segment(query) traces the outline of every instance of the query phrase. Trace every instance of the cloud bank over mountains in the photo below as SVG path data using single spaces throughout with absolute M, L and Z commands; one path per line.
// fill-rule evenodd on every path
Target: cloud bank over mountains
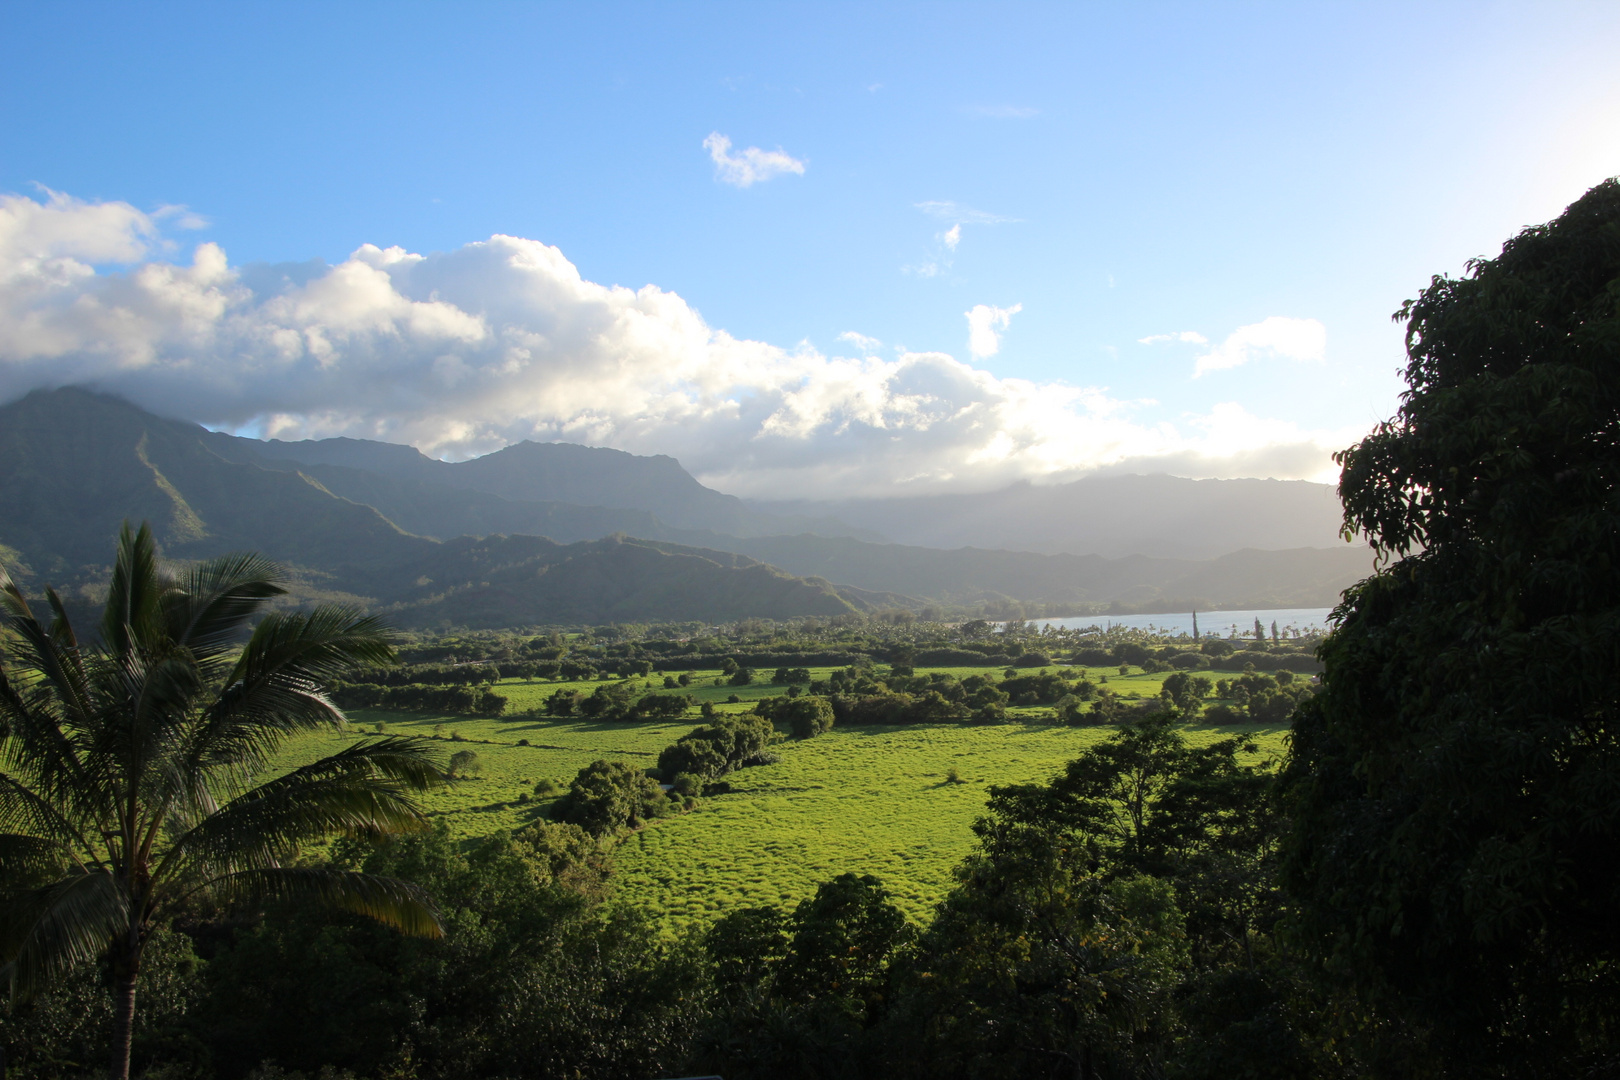
M 188 264 L 171 260 L 162 217 L 116 202 L 92 203 L 49 192 L 41 199 L 0 196 L 0 401 L 37 388 L 86 382 L 158 412 L 265 436 L 297 438 L 345 435 L 414 444 L 429 454 L 460 459 L 525 439 L 560 440 L 675 456 L 706 483 L 735 494 L 769 497 L 828 497 L 989 488 L 1020 479 L 1068 479 L 1098 469 L 1167 471 L 1189 476 L 1327 477 L 1330 453 L 1355 433 L 1309 431 L 1226 404 L 1173 423 L 1137 419 L 1149 403 L 1116 400 L 1103 389 L 1003 378 L 939 352 L 874 356 L 863 337 L 853 358 L 741 339 L 707 325 L 679 295 L 648 285 L 636 290 L 588 282 L 556 247 L 503 234 L 429 257 L 365 244 L 339 265 L 232 266 L 217 244 L 198 244 Z M 1262 349 L 1307 356 L 1317 351 L 1311 328 L 1283 327 L 1280 332 L 1217 347 L 1215 368 Z M 981 350 L 1018 308 L 984 308 Z M 160 213 L 174 225 L 201 224 L 178 208 Z

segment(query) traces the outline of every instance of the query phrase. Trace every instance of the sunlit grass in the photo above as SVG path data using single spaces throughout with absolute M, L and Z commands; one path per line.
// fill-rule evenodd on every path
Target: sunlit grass
M 836 729 L 810 741 L 781 743 L 779 763 L 739 771 L 730 777 L 735 793 L 709 797 L 692 813 L 654 822 L 618 848 L 614 902 L 641 908 L 672 927 L 741 907 L 764 904 L 792 905 L 829 877 L 845 872 L 873 873 L 884 880 L 908 914 L 921 921 L 950 886 L 952 870 L 972 846 L 971 824 L 983 811 L 988 786 L 1046 780 L 1113 729 L 1048 725 L 1049 706 L 1009 709 L 1011 723 L 996 725 L 957 724 Z M 568 683 L 507 679 L 498 686 L 515 715 L 489 718 L 354 709 L 348 733 L 307 736 L 288 745 L 281 758 L 290 767 L 377 731 L 438 739 L 444 760 L 460 749 L 478 754 L 478 772 L 423 797 L 428 815 L 446 821 L 457 838 L 521 827 L 543 812 L 547 804 L 531 796 L 536 783 L 548 778 L 565 787 L 579 769 L 601 757 L 653 767 L 660 751 L 702 721 L 695 706 L 682 718 L 650 723 L 521 716 L 561 687 L 588 693 L 604 680 Z M 692 686 L 680 690 L 725 712 L 747 712 L 759 698 L 785 693 L 785 687 L 759 683 L 741 687 L 715 684 L 719 671 L 695 672 Z M 1165 676 L 1095 668 L 1088 675 L 1125 697 L 1156 697 Z M 1283 729 L 1188 727 L 1188 737 L 1198 743 L 1239 734 L 1254 735 L 1263 757 L 1281 755 Z M 634 693 L 665 692 L 662 673 L 629 680 Z M 942 669 L 960 677 L 993 669 Z M 836 669 L 811 669 L 818 680 Z M 946 781 L 953 766 L 963 782 Z

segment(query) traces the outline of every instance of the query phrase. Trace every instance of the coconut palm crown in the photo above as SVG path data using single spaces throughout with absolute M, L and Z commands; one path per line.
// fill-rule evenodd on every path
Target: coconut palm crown
M 396 880 L 328 868 L 287 865 L 304 845 L 337 834 L 389 835 L 424 827 L 414 794 L 442 781 L 423 742 L 393 737 L 357 741 L 333 755 L 286 772 L 272 758 L 291 735 L 345 726 L 343 714 L 322 692 L 323 683 L 353 665 L 388 663 L 394 658 L 381 623 L 349 607 L 325 606 L 306 612 L 263 611 L 281 593 L 279 568 L 255 555 L 229 555 L 171 574 L 161 566 L 150 530 L 123 526 L 97 643 L 80 642 L 57 593 L 48 590 L 49 623 L 37 619 L 19 588 L 0 568 L 0 902 L 0 977 L 22 996 L 47 986 L 72 965 L 100 959 L 109 965 L 115 994 L 112 1076 L 127 1079 L 137 980 L 146 939 L 179 904 L 205 895 L 221 905 L 294 896 L 376 918 L 409 934 L 437 936 L 441 928 L 427 896 Z

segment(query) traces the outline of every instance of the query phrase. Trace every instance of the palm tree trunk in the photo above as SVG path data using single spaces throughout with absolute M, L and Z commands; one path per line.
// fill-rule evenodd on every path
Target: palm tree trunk
M 114 961 L 114 1020 L 112 1046 L 111 1080 L 129 1080 L 135 1004 L 139 967 L 139 951 L 127 944 L 123 948 L 124 955 Z

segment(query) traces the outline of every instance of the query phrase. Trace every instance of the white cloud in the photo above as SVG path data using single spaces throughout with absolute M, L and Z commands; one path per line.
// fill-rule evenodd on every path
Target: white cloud
M 730 153 L 732 143 L 729 137 L 713 131 L 703 142 L 716 166 L 716 178 L 722 182 L 744 188 L 786 173 L 803 175 L 806 169 L 806 162 L 792 157 L 781 150 L 769 151 L 750 146 L 737 154 Z
M 874 352 L 881 347 L 882 342 L 878 339 L 852 331 L 846 331 L 838 335 L 837 340 L 849 342 L 864 353 L 869 354 Z
M 586 281 L 557 248 L 507 235 L 426 256 L 366 244 L 338 265 L 232 268 L 218 245 L 200 244 L 188 265 L 162 261 L 163 239 L 155 218 L 123 203 L 87 203 L 52 193 L 42 200 L 0 197 L 0 402 L 40 387 L 85 383 L 124 395 L 155 411 L 233 429 L 292 438 L 344 435 L 413 444 L 434 455 L 460 459 L 523 439 L 560 440 L 673 455 L 708 484 L 737 494 L 811 497 L 993 487 L 1020 479 L 1066 479 L 1107 467 L 1191 469 L 1202 475 L 1323 475 L 1330 451 L 1354 436 L 1306 431 L 1223 407 L 1171 421 L 1143 419 L 1149 403 L 1121 401 L 1102 388 L 1005 379 L 944 354 L 900 352 L 892 361 L 869 355 L 872 338 L 845 336 L 862 354 L 851 358 L 739 339 L 708 325 L 679 295 L 649 285 L 636 290 Z M 1014 311 L 982 305 L 968 315 L 977 353 L 988 356 Z
M 182 203 L 162 206 L 151 215 L 155 221 L 171 221 L 175 227 L 185 230 L 197 230 L 207 228 L 211 223 L 208 219 L 192 211 Z
M 969 325 L 969 350 L 976 359 L 996 355 L 1000 347 L 1000 330 L 1004 330 L 1009 324 L 1011 317 L 1021 311 L 1022 307 L 1020 302 L 1007 309 L 982 304 L 976 305 L 965 314 Z
M 951 227 L 951 229 L 940 235 L 939 239 L 944 246 L 951 251 L 955 251 L 960 241 L 961 235 L 961 224 L 956 224 Z
M 1298 361 L 1319 362 L 1325 360 L 1326 328 L 1319 320 L 1272 316 L 1261 322 L 1240 327 L 1209 352 L 1196 359 L 1195 378 L 1209 371 L 1237 367 L 1255 359 L 1274 357 Z
M 914 204 L 916 208 L 931 216 L 957 224 L 1001 224 L 1018 222 L 1020 219 L 980 211 L 949 200 L 932 200 Z
M 1152 335 L 1138 339 L 1139 344 L 1150 345 L 1171 342 L 1189 343 L 1203 345 L 1208 344 L 1208 339 L 1203 335 L 1195 331 L 1181 331 L 1183 332 Z

